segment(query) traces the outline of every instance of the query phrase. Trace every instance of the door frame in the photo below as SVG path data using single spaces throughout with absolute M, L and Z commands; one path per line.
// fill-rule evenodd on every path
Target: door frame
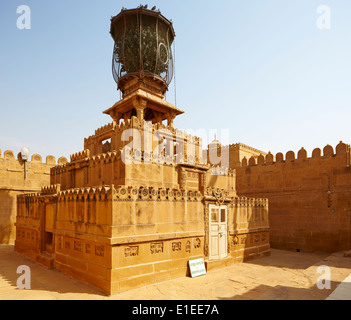
M 53 254 L 54 252 L 54 236 L 55 214 L 55 207 L 54 203 L 46 201 L 43 204 L 42 227 L 42 247 L 41 251 L 42 253 Z
M 209 218 L 208 231 L 209 239 L 208 246 L 209 250 L 208 251 L 208 256 L 209 260 L 220 260 L 226 258 L 228 255 L 228 206 L 226 205 L 209 204 L 209 215 L 208 220 Z M 218 233 L 218 255 L 213 255 L 212 248 L 213 235 Z M 212 222 L 212 212 L 211 212 L 213 208 L 219 209 L 218 222 Z M 223 208 L 225 211 L 225 220 L 226 221 L 222 222 L 222 216 L 221 211 Z M 212 225 L 218 224 L 218 232 L 213 230 Z M 220 249 L 222 245 L 224 250 L 221 254 Z

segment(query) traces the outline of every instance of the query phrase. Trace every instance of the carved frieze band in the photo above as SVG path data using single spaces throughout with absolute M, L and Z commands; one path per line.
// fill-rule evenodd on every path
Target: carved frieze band
M 16 236 L 16 240 L 19 241 L 26 241 L 31 242 L 37 244 L 39 243 L 39 232 L 35 230 L 31 230 L 27 229 L 17 228 Z
M 89 254 L 93 254 L 98 257 L 105 257 L 105 245 L 103 244 L 94 243 L 83 241 L 85 240 L 71 238 L 69 237 L 65 237 L 61 235 L 56 235 L 57 249 L 60 250 L 65 250 L 70 251 L 72 250 L 77 252 Z
M 184 249 L 186 253 L 191 253 L 191 248 L 192 244 L 191 240 L 186 240 L 184 247 L 182 241 L 160 242 L 153 242 L 149 244 L 150 251 L 150 254 L 155 255 L 160 254 L 165 252 L 167 244 L 168 245 L 169 245 L 172 252 L 180 252 Z M 125 258 L 136 257 L 140 255 L 140 245 L 136 245 L 134 246 L 128 246 L 124 247 L 123 251 L 124 255 Z M 193 241 L 193 245 L 194 249 L 198 249 L 201 248 L 201 243 L 202 243 L 200 238 L 195 238 Z
M 230 238 L 230 246 L 233 248 L 241 246 L 253 246 L 257 245 L 266 244 L 268 239 L 268 235 L 267 231 L 262 233 L 255 233 L 239 235 L 235 235 Z

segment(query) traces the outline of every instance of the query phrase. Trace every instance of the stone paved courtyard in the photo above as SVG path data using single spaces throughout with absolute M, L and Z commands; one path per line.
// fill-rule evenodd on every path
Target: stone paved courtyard
M 76 280 L 56 270 L 49 270 L 33 262 L 27 258 L 13 251 L 13 246 L 7 245 L 0 245 L 0 300 L 223 300 L 313 300 L 336 299 L 351 299 L 351 258 L 343 256 L 343 252 L 328 255 L 290 252 L 272 249 L 271 256 L 219 270 L 209 272 L 204 276 L 196 278 L 185 277 L 141 288 L 108 297 L 102 292 L 88 284 Z M 16 273 L 19 265 L 26 265 L 30 267 L 31 273 L 31 290 L 18 290 L 17 285 L 17 280 L 20 275 Z M 323 274 L 316 271 L 319 266 L 329 266 L 331 273 L 331 289 L 320 290 L 317 286 L 317 281 Z

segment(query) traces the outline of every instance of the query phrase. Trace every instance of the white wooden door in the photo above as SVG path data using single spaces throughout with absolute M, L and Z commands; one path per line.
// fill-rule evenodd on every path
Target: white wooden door
M 209 222 L 210 220 L 209 226 L 210 230 L 209 231 L 209 260 L 224 259 L 227 255 L 227 206 L 209 205 Z

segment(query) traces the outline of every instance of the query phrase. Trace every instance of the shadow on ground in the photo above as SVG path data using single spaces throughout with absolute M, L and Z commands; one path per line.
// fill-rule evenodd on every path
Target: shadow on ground
M 310 288 L 302 288 L 278 285 L 276 286 L 260 285 L 242 294 L 236 295 L 231 296 L 233 297 L 218 297 L 219 300 L 325 300 L 336 288 L 341 282 L 331 282 L 331 289 L 323 289 L 325 290 L 318 289 L 317 285 L 313 286 Z
M 67 275 L 66 275 L 55 269 L 50 270 L 45 267 L 18 253 L 14 252 L 14 246 L 10 245 L 0 245 L 0 293 L 6 294 L 6 286 L 8 292 L 12 294 L 14 290 L 17 290 L 17 281 L 21 274 L 17 274 L 17 268 L 22 265 L 29 266 L 31 274 L 31 292 L 38 290 L 43 290 L 63 294 L 67 293 L 106 296 L 106 295 L 103 291 L 88 284 L 77 280 Z

